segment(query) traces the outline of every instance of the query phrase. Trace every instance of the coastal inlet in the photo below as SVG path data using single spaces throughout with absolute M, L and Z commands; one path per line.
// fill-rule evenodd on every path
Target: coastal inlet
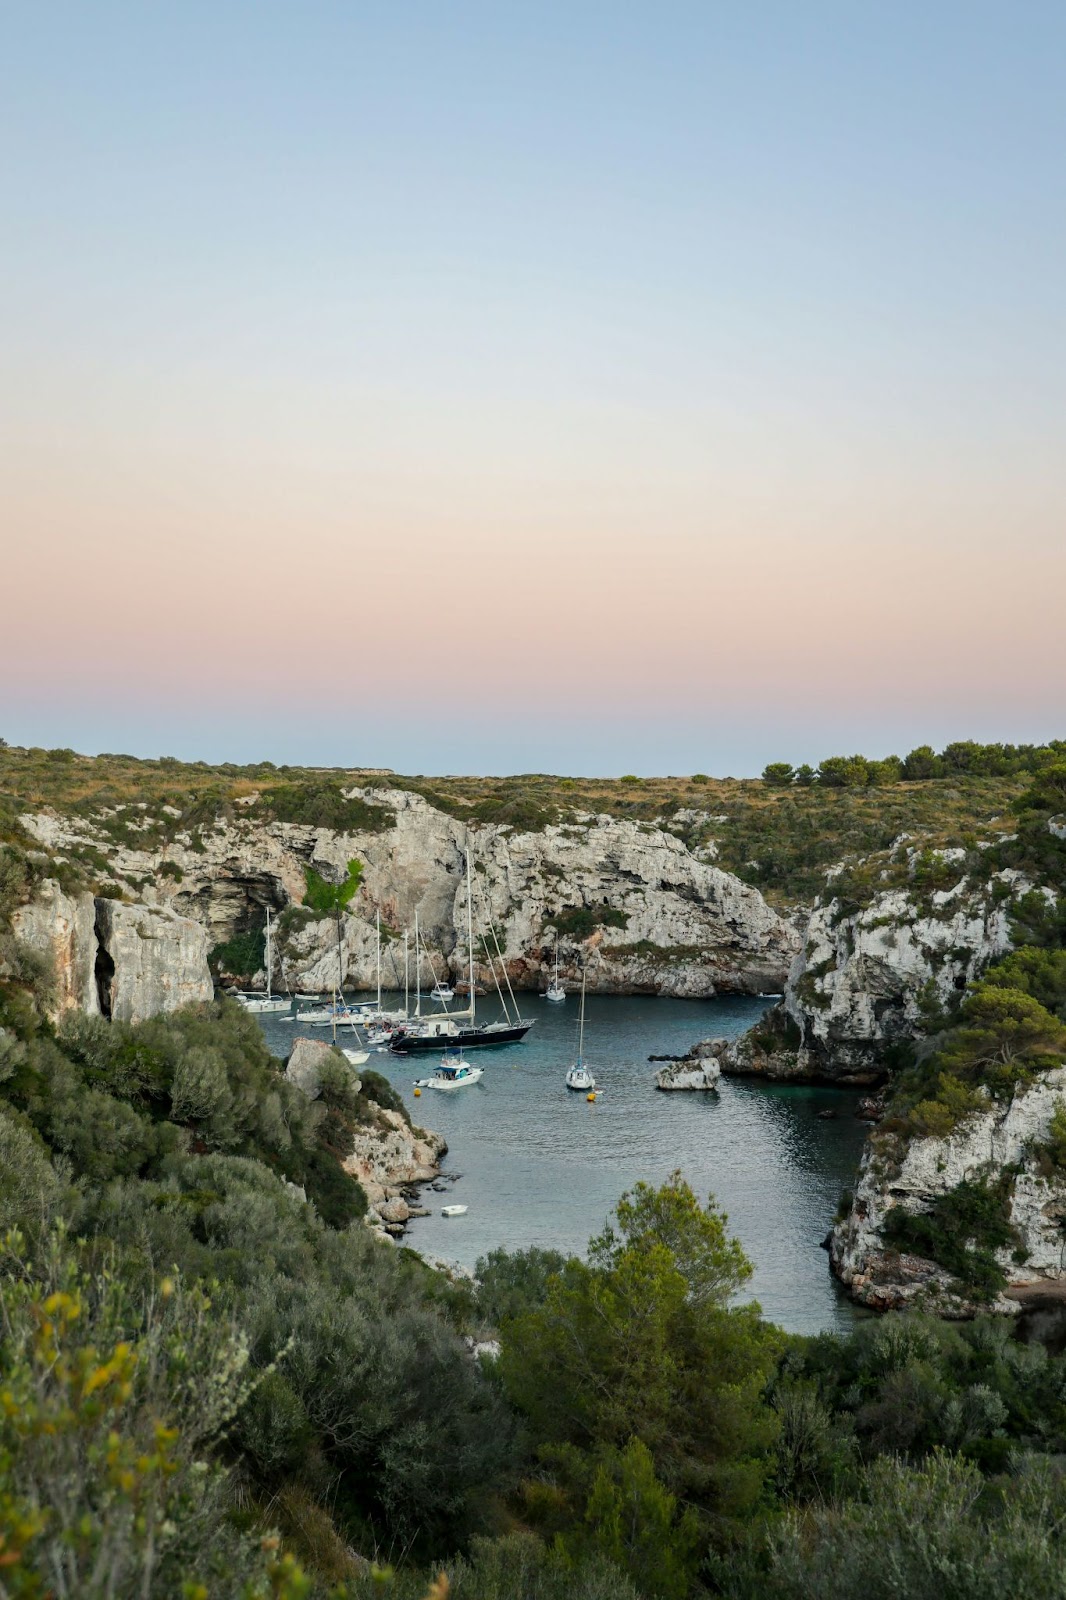
M 583 1255 L 590 1236 L 600 1231 L 620 1193 L 641 1179 L 658 1184 L 678 1167 L 701 1195 L 712 1191 L 756 1268 L 750 1291 L 768 1317 L 793 1332 L 848 1328 L 857 1313 L 830 1274 L 821 1244 L 832 1222 L 842 1189 L 853 1187 L 866 1131 L 854 1114 L 859 1096 L 855 1091 L 722 1078 L 718 1092 L 657 1092 L 651 1054 L 684 1054 L 699 1038 L 736 1036 L 757 1021 L 767 1002 L 740 998 L 692 1001 L 639 997 L 591 996 L 586 1013 L 586 1055 L 604 1094 L 593 1104 L 564 1088 L 565 1071 L 576 1055 L 577 996 L 558 1006 L 524 994 L 522 1012 L 537 1019 L 523 1044 L 476 1053 L 485 1078 L 457 1093 L 413 1092 L 413 1080 L 425 1073 L 426 1059 L 373 1053 L 369 1063 L 401 1093 L 414 1121 L 444 1135 L 449 1148 L 442 1167 L 451 1180 L 441 1192 L 422 1191 L 430 1216 L 413 1219 L 404 1241 L 425 1254 L 472 1268 L 478 1257 L 497 1247 L 517 1249 L 535 1245 Z M 296 1035 L 329 1036 L 266 1016 L 259 1019 L 272 1051 L 284 1059 Z M 455 1202 L 469 1207 L 462 1218 L 443 1218 L 441 1206 Z

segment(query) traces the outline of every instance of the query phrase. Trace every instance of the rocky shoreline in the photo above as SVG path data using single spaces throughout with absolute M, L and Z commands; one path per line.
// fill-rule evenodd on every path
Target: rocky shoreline
M 428 1185 L 438 1186 L 455 1179 L 441 1174 L 440 1162 L 448 1147 L 442 1135 L 412 1125 L 403 1111 L 382 1105 L 373 1105 L 371 1119 L 354 1129 L 351 1151 L 342 1162 L 343 1170 L 359 1181 L 368 1201 L 367 1224 L 393 1237 L 401 1237 L 410 1218 L 430 1213 L 421 1203 L 421 1190 Z M 321 1091 L 320 1074 L 327 1061 L 339 1064 L 350 1076 L 353 1092 L 358 1096 L 363 1086 L 357 1072 L 328 1043 L 300 1038 L 294 1042 L 285 1067 L 285 1077 L 311 1101 L 317 1100 Z

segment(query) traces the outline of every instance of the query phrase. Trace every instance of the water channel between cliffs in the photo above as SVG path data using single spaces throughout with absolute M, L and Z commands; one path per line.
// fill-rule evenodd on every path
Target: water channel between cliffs
M 537 1021 L 523 1044 L 470 1054 L 486 1071 L 481 1084 L 448 1094 L 426 1091 L 415 1101 L 411 1081 L 429 1071 L 436 1058 L 374 1054 L 370 1062 L 401 1092 L 414 1120 L 445 1134 L 450 1146 L 443 1170 L 462 1175 L 442 1193 L 423 1191 L 432 1216 L 413 1220 L 405 1241 L 421 1252 L 470 1267 L 491 1248 L 537 1245 L 583 1254 L 589 1236 L 599 1231 L 619 1194 L 640 1179 L 657 1182 L 678 1167 L 702 1196 L 713 1191 L 756 1268 L 751 1290 L 767 1317 L 793 1332 L 848 1329 L 857 1315 L 831 1276 L 820 1242 L 829 1228 L 842 1189 L 854 1183 L 866 1129 L 854 1118 L 855 1092 L 722 1079 L 720 1094 L 656 1091 L 648 1054 L 681 1054 L 699 1038 L 739 1035 L 759 1018 L 766 1002 L 737 999 L 686 1001 L 638 997 L 593 996 L 588 1000 L 586 1052 L 605 1095 L 593 1105 L 565 1089 L 563 1077 L 576 1049 L 577 997 L 557 1007 L 536 996 L 522 995 L 522 1011 Z M 284 1059 L 295 1033 L 328 1040 L 330 1033 L 260 1017 L 270 1048 Z M 439 1215 L 443 1203 L 466 1203 L 467 1215 L 450 1220 Z M 838 1113 L 831 1121 L 816 1116 L 825 1109 Z

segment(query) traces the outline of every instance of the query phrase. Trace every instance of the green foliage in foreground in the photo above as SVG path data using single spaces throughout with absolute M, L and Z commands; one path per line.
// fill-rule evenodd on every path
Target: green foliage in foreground
M 267 1600 L 444 1600 L 690 1600 L 848 1594 L 876 1559 L 892 1563 L 894 1600 L 975 1593 L 1051 1596 L 1062 1564 L 1059 1460 L 1066 1452 L 1066 1364 L 992 1319 L 959 1328 L 912 1315 L 865 1323 L 850 1337 L 787 1338 L 737 1299 L 752 1269 L 713 1202 L 703 1205 L 680 1176 L 626 1193 L 583 1261 L 551 1251 L 492 1252 L 471 1284 L 455 1284 L 346 1216 L 323 1172 L 335 1173 L 355 1131 L 396 1098 L 384 1079 L 367 1072 L 358 1095 L 345 1063 L 328 1065 L 314 1106 L 289 1090 L 253 1019 L 227 1005 L 197 1008 L 132 1028 L 74 1016 L 56 1033 L 41 1016 L 32 982 L 7 978 L 0 997 L 0 1594 L 23 1597 L 65 1593 L 93 1600 Z M 464 1339 L 496 1331 L 500 1357 L 475 1361 Z M 938 1220 L 956 1235 L 986 1218 L 980 1205 Z M 1050 1004 L 1054 962 L 1026 968 Z M 1055 1161 L 1066 1132 L 1053 1128 L 1046 1159 Z

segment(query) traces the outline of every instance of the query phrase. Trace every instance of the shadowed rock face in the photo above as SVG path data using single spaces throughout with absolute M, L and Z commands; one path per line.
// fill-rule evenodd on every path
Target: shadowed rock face
M 307 867 L 332 882 L 343 882 L 351 859 L 361 863 L 360 888 L 338 922 L 335 917 L 287 916 L 277 932 L 273 985 L 327 993 L 340 979 L 350 987 L 372 987 L 376 980 L 375 914 L 380 911 L 384 932 L 382 967 L 386 986 L 403 986 L 403 944 L 396 931 L 414 926 L 415 911 L 432 958 L 422 968 L 426 988 L 440 976 L 465 974 L 465 850 L 474 854 L 475 918 L 495 924 L 512 984 L 519 989 L 542 989 L 554 968 L 555 919 L 584 915 L 584 924 L 559 938 L 563 978 L 574 983 L 584 962 L 590 991 L 703 997 L 721 992 L 755 993 L 780 988 L 799 941 L 795 929 L 771 909 L 758 892 L 689 851 L 681 840 L 662 828 L 599 815 L 525 834 L 495 825 L 468 827 L 412 793 L 360 790 L 361 797 L 390 810 L 394 824 L 382 832 L 342 834 L 330 829 L 255 819 L 254 807 L 193 837 L 181 834 L 164 846 L 117 844 L 90 819 L 31 814 L 23 822 L 50 851 L 85 843 L 105 854 L 117 882 L 131 884 L 146 904 L 187 915 L 207 929 L 209 947 L 263 922 L 267 905 L 279 912 L 304 900 Z M 610 911 L 607 925 L 596 926 L 604 907 Z

